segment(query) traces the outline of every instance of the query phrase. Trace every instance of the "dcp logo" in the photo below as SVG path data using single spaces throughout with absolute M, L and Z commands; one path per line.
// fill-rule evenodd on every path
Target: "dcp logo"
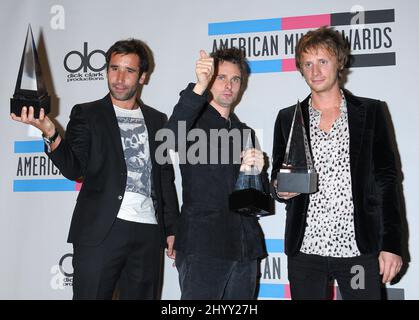
M 66 255 L 62 256 L 59 262 L 59 268 L 62 274 L 66 276 L 67 277 L 72 277 L 73 275 L 72 260 L 73 254 L 64 254 Z M 72 259 L 67 259 L 70 258 Z
M 53 265 L 51 268 L 51 274 L 53 274 L 50 283 L 51 288 L 55 290 L 60 289 L 64 289 L 65 287 L 72 286 L 73 275 L 72 260 L 73 254 L 66 254 L 60 258 L 58 265 Z
M 83 69 L 83 72 L 88 72 L 88 70 L 95 72 L 99 72 L 105 69 L 107 62 L 103 63 L 103 59 L 106 55 L 104 51 L 99 49 L 94 50 L 89 53 L 88 50 L 88 43 L 84 41 L 83 53 L 76 50 L 67 53 L 64 59 L 64 66 L 67 71 L 71 73 L 76 73 Z

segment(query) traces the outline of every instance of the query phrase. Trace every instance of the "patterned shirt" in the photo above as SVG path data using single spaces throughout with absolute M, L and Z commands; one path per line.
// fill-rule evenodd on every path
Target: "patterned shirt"
M 320 129 L 321 112 L 313 108 L 311 98 L 309 104 L 310 134 L 314 165 L 319 175 L 319 181 L 318 192 L 309 195 L 310 199 L 308 208 L 306 226 L 301 252 L 308 254 L 314 254 L 333 257 L 351 257 L 360 255 L 355 239 L 354 224 L 354 208 L 352 194 L 349 149 L 349 138 L 348 119 L 346 101 L 342 93 L 342 99 L 340 107 L 340 115 L 328 133 Z

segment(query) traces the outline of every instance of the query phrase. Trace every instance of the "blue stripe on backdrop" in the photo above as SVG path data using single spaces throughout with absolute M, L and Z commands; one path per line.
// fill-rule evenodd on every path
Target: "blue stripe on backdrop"
M 284 240 L 282 239 L 265 239 L 266 247 L 267 251 L 270 253 L 283 253 L 284 251 Z
M 13 192 L 28 192 L 51 191 L 76 191 L 76 182 L 65 179 L 39 179 L 35 180 L 13 180 Z
M 281 18 L 276 18 L 272 19 L 249 20 L 241 21 L 226 22 L 214 23 L 208 23 L 208 36 L 219 35 L 232 34 L 245 33 L 262 32 L 277 31 L 281 30 L 282 26 Z
M 251 73 L 260 73 L 277 72 L 281 72 L 282 70 L 282 60 L 280 59 L 274 59 L 270 60 L 265 60 L 249 61 L 249 65 L 250 67 Z
M 261 298 L 285 298 L 285 284 L 260 284 L 258 297 Z
M 43 140 L 33 140 L 29 141 L 15 141 L 14 146 L 14 153 L 40 153 L 44 152 L 44 144 Z

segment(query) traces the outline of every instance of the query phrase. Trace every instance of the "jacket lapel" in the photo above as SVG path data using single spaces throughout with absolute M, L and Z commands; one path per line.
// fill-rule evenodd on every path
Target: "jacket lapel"
M 105 106 L 104 110 L 105 116 L 106 122 L 107 120 L 107 125 L 106 127 L 110 129 L 112 142 L 115 146 L 115 149 L 118 153 L 120 159 L 125 159 L 121 141 L 121 136 L 120 131 L 115 112 L 110 96 L 110 94 L 106 95 L 103 100 Z M 122 166 L 126 166 L 125 161 Z
M 360 152 L 364 134 L 365 128 L 366 114 L 366 110 L 361 101 L 360 101 L 346 91 L 344 91 L 345 98 L 347 103 L 348 119 L 348 123 L 350 139 L 350 160 L 351 172 L 354 172 L 358 162 Z
M 154 165 L 155 162 L 155 154 L 156 146 L 155 139 L 156 131 L 158 130 L 158 126 L 153 116 L 150 111 L 145 105 L 140 102 L 140 106 L 142 114 L 143 114 L 145 123 L 146 125 L 148 136 L 149 145 L 150 153 L 151 160 Z
M 301 107 L 304 123 L 304 125 L 308 141 L 310 150 L 311 154 L 312 152 L 310 135 L 310 128 L 309 109 L 309 104 L 310 94 L 307 98 L 302 101 L 300 105 Z

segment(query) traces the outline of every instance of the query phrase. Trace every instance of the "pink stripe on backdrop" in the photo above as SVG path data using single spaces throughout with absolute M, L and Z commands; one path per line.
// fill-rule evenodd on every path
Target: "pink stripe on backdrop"
M 82 182 L 77 182 L 76 180 L 75 191 L 80 191 L 82 184 Z
M 282 59 L 282 72 L 296 71 L 295 59 L 293 58 L 289 58 L 291 59 Z
M 291 299 L 290 289 L 290 285 L 289 284 L 285 284 L 284 294 L 284 298 L 289 299 Z
M 323 26 L 330 26 L 331 20 L 331 14 L 322 14 L 320 15 L 312 15 L 296 17 L 290 17 L 282 18 L 282 30 L 302 29 L 307 28 L 317 28 Z

